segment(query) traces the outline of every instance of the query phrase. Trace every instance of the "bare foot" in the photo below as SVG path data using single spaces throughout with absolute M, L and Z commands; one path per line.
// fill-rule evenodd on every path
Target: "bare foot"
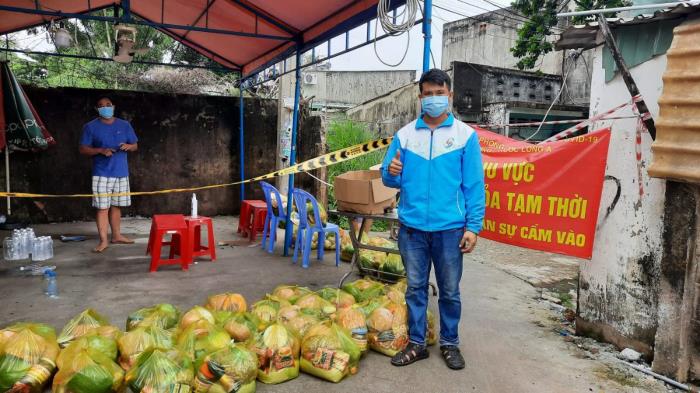
M 108 248 L 109 244 L 105 242 L 100 242 L 97 247 L 96 246 L 93 250 L 94 253 L 101 253 Z
M 124 236 L 120 236 L 112 239 L 111 243 L 116 244 L 134 244 L 134 241 Z

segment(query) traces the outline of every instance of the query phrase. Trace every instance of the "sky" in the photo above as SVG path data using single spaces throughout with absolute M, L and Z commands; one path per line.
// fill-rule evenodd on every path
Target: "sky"
M 392 67 L 382 64 L 378 58 L 373 43 L 343 55 L 331 59 L 331 69 L 344 71 L 361 70 L 411 70 L 422 71 L 423 39 L 420 23 L 410 31 L 410 44 L 408 35 L 386 38 L 376 43 L 376 50 L 384 61 L 391 64 L 398 63 L 406 51 L 406 57 L 399 65 Z M 433 0 L 432 41 L 431 45 L 435 66 L 439 68 L 441 64 L 442 32 L 444 23 L 465 18 L 461 15 L 473 16 L 491 10 L 497 10 L 496 4 L 505 7 L 509 5 L 509 0 Z M 54 51 L 53 45 L 48 42 L 45 35 L 30 36 L 23 32 L 15 34 L 13 39 L 18 40 L 23 49 L 38 51 Z M 364 25 L 351 31 L 350 38 L 350 46 L 356 45 L 366 40 L 366 26 Z M 344 36 L 331 41 L 331 53 L 338 52 L 344 48 Z M 375 38 L 375 27 L 376 23 L 372 22 L 370 27 L 371 31 L 371 37 Z M 318 51 L 325 54 L 327 49 L 325 45 Z M 382 35 L 382 30 L 380 26 L 377 34 Z M 26 56 L 19 56 L 31 60 Z

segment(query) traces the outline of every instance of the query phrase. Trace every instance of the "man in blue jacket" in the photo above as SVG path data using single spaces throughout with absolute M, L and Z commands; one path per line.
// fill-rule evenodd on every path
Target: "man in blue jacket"
M 462 369 L 466 365 L 459 349 L 458 328 L 461 314 L 460 285 L 463 255 L 474 250 L 483 221 L 485 206 L 485 193 L 483 167 L 478 136 L 472 128 L 455 118 L 449 111 L 449 101 L 452 96 L 450 78 L 443 70 L 433 69 L 422 75 L 419 83 L 422 112 L 420 117 L 397 132 L 383 161 L 382 168 L 383 183 L 387 186 L 400 189 L 399 214 L 401 225 L 399 236 L 399 249 L 406 268 L 408 283 L 406 298 L 408 309 L 409 345 L 390 360 L 394 366 L 404 366 L 429 356 L 426 346 L 428 288 L 431 266 L 434 266 L 439 292 L 440 332 L 440 351 L 450 369 Z

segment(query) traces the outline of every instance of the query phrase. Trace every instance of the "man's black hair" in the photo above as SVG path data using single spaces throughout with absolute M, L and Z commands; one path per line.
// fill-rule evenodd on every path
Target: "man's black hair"
M 448 74 L 444 71 L 440 69 L 434 68 L 423 73 L 419 81 L 419 87 L 421 92 L 424 83 L 430 83 L 442 86 L 442 85 L 446 85 L 449 91 L 451 88 L 451 80 Z
M 97 106 L 101 100 L 106 99 L 110 101 L 111 102 L 112 102 L 110 97 L 106 96 L 101 96 L 95 101 L 95 105 Z

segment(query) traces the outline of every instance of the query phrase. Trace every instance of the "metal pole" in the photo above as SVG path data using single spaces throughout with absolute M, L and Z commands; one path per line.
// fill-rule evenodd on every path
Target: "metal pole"
M 423 72 L 429 71 L 430 67 L 430 56 L 431 48 L 430 50 L 431 38 L 431 29 L 432 7 L 432 0 L 424 0 L 424 15 L 422 24 L 422 28 L 424 37 L 423 60 Z
M 629 71 L 620 51 L 616 41 L 603 14 L 599 14 L 598 19 L 602 34 L 616 64 L 631 96 L 634 97 L 641 95 L 634 79 Z M 636 102 L 636 106 L 639 111 L 643 121 L 652 139 L 655 140 L 656 134 L 656 130 L 654 121 L 643 98 Z
M 290 167 L 296 164 L 296 144 L 297 136 L 300 98 L 301 64 L 301 46 L 297 44 L 295 58 L 295 88 L 294 103 L 292 123 L 292 130 L 290 156 L 289 163 Z M 287 213 L 284 248 L 284 256 L 288 256 L 291 242 L 293 228 L 291 220 L 292 207 L 293 203 L 294 174 L 290 174 L 288 179 Z M 305 214 L 304 209 L 300 209 L 299 214 Z
M 10 171 L 9 162 L 10 164 L 9 155 L 9 143 L 6 139 L 5 154 L 5 165 L 6 171 L 5 175 L 6 185 L 6 192 L 10 193 Z M 7 213 L 8 219 L 11 215 L 11 200 L 10 196 L 6 196 L 7 208 Z
M 650 10 L 654 9 L 673 8 L 679 5 L 685 5 L 692 6 L 700 4 L 700 1 L 683 1 L 681 2 L 677 2 L 654 4 L 642 4 L 623 7 L 616 7 L 604 9 L 599 9 L 580 11 L 558 13 L 557 16 L 559 18 L 575 16 L 580 16 L 593 15 L 607 13 L 621 12 L 633 10 L 649 9 Z
M 244 89 L 243 85 L 244 83 L 244 79 L 241 79 L 239 86 L 239 145 L 240 167 L 240 180 L 243 181 L 245 180 L 245 165 L 244 167 L 245 159 L 244 136 L 244 104 L 243 93 Z M 245 198 L 245 184 L 240 184 L 240 197 L 241 203 Z

